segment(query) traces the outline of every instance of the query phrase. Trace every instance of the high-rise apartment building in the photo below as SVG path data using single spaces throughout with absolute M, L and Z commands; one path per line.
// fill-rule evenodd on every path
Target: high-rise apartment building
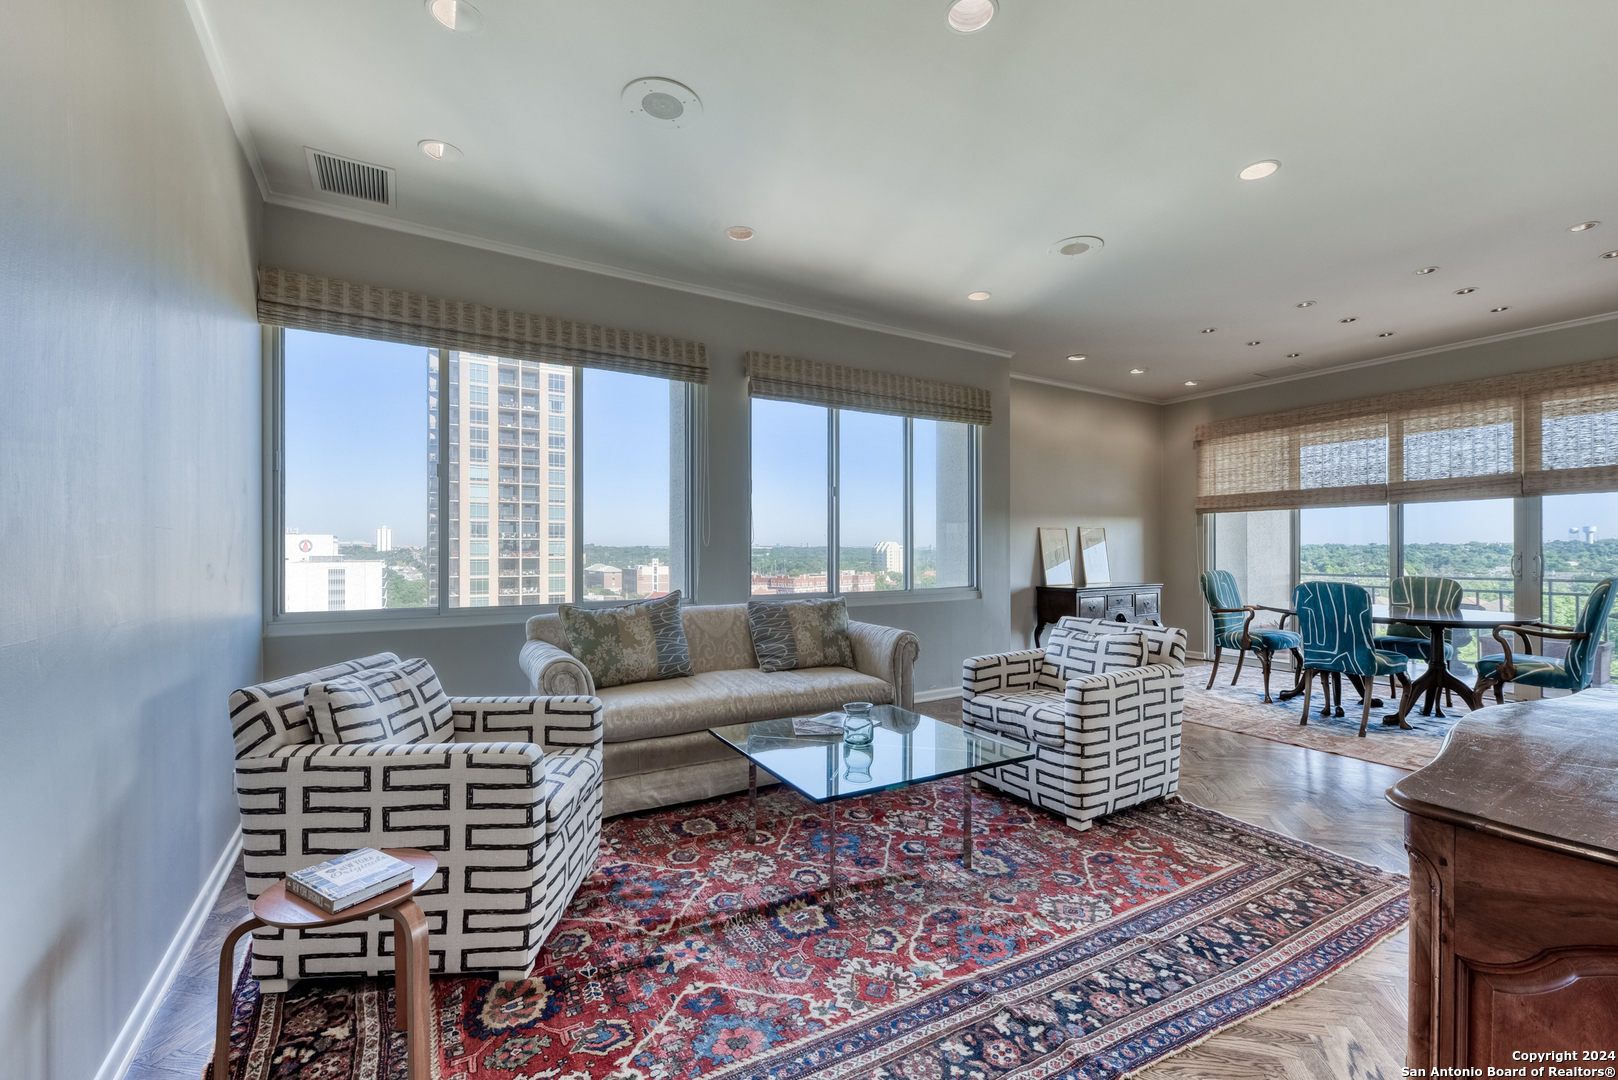
M 376 530 L 376 549 L 379 553 L 391 551 L 393 547 L 391 536 L 391 528 L 387 526 L 383 526 Z
M 879 571 L 886 571 L 903 572 L 904 566 L 904 547 L 900 542 L 885 540 L 874 545 L 873 554 L 874 567 Z
M 575 371 L 567 366 L 463 352 L 449 352 L 447 386 L 436 388 L 436 356 L 428 382 L 436 393 L 429 411 L 429 565 L 435 565 L 439 513 L 446 515 L 450 608 L 569 602 L 572 598 L 573 508 Z M 447 492 L 436 491 L 436 448 L 441 438 L 447 471 Z M 437 581 L 429 581 L 429 604 L 437 604 Z

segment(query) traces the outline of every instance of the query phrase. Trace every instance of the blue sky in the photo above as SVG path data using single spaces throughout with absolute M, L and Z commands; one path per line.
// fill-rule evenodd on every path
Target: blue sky
M 583 393 L 584 543 L 614 546 L 667 546 L 669 542 L 669 458 L 671 386 L 666 380 L 586 368 Z

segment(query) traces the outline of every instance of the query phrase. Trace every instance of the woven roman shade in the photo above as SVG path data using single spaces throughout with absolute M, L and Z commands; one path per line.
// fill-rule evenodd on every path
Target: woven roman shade
M 586 366 L 703 384 L 707 382 L 709 365 L 704 343 L 583 323 L 272 268 L 259 269 L 258 317 L 262 324 L 560 364 Z
M 979 388 L 750 351 L 745 356 L 750 396 L 798 403 L 985 426 L 992 420 L 990 391 Z
M 1618 491 L 1618 360 L 1607 360 L 1213 423 L 1197 428 L 1199 512 L 1217 512 L 1494 498 L 1562 492 Z

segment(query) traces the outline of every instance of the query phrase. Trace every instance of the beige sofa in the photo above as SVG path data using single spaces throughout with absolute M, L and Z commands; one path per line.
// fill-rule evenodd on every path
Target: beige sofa
M 687 606 L 681 614 L 694 675 L 597 689 L 586 666 L 569 653 L 560 618 L 554 613 L 530 617 L 520 663 L 538 696 L 590 695 L 603 702 L 604 754 L 604 817 L 746 790 L 747 760 L 706 732 L 709 727 L 823 712 L 857 700 L 911 707 L 914 701 L 913 670 L 920 644 L 911 632 L 867 623 L 849 622 L 856 668 L 826 667 L 767 673 L 760 672 L 749 629 L 746 605 Z

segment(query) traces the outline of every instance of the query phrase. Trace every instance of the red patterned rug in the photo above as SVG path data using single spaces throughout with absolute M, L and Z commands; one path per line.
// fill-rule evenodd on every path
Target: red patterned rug
M 506 985 L 468 977 L 436 978 L 434 1046 L 441 1080 L 558 1080 L 846 1077 L 924 1080 L 1121 1077 L 1314 986 L 1405 923 L 1407 879 L 1185 803 L 1153 804 L 1115 815 L 1081 834 L 1041 811 L 983 791 L 974 802 L 974 869 L 960 865 L 959 779 L 844 802 L 837 815 L 840 896 L 825 905 L 827 838 L 824 810 L 781 788 L 760 797 L 761 845 L 747 846 L 745 795 L 609 821 L 598 864 L 524 982 Z M 394 1031 L 391 979 L 303 981 L 285 995 L 261 995 L 243 973 L 236 992 L 232 1080 L 405 1080 L 404 1036 Z

